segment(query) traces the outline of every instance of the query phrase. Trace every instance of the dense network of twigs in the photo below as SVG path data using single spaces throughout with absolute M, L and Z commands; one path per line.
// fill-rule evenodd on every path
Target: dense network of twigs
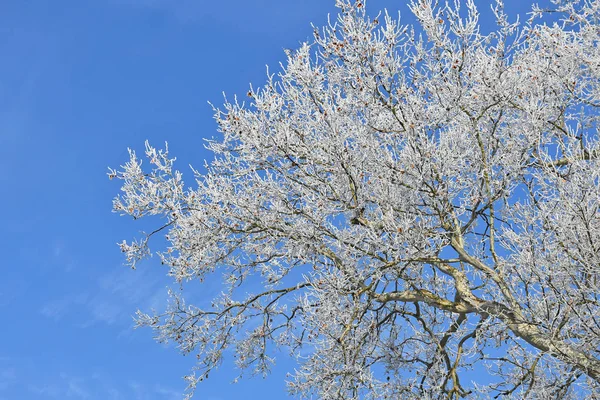
M 600 398 L 600 152 L 598 126 L 600 99 L 600 0 L 555 0 L 547 10 L 535 9 L 521 26 L 507 19 L 500 0 L 492 5 L 497 25 L 489 34 L 480 33 L 479 14 L 473 0 L 438 6 L 431 0 L 413 0 L 409 5 L 419 22 L 419 29 L 401 25 L 385 13 L 369 17 L 362 1 L 338 0 L 340 15 L 328 27 L 314 30 L 314 41 L 290 53 L 281 73 L 269 76 L 264 88 L 249 91 L 247 103 L 226 103 L 215 115 L 223 140 L 208 142 L 215 156 L 204 174 L 194 171 L 196 183 L 186 187 L 166 151 L 146 145 L 147 169 L 131 150 L 131 161 L 109 175 L 123 181 L 122 194 L 115 199 L 114 211 L 138 218 L 156 214 L 162 218 L 155 232 L 120 246 L 131 264 L 148 255 L 153 236 L 166 234 L 168 245 L 157 253 L 184 290 L 173 294 L 167 309 L 155 316 L 138 312 L 138 325 L 154 328 L 159 340 L 176 342 L 183 352 L 197 354 L 198 364 L 188 379 L 190 391 L 230 353 L 240 367 L 259 374 L 268 373 L 276 351 L 284 350 L 297 357 L 299 366 L 288 382 L 292 395 L 330 399 L 422 399 L 471 397 L 562 398 Z M 186 282 L 210 276 L 223 277 L 222 294 L 204 309 L 184 302 Z

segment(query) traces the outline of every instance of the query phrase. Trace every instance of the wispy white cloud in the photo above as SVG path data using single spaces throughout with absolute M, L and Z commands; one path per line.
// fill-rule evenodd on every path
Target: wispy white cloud
M 182 392 L 180 391 L 174 390 L 170 388 L 159 385 L 155 385 L 153 388 L 155 393 L 160 396 L 162 396 L 159 398 L 166 400 L 180 400 L 182 396 Z
M 88 399 L 90 396 L 90 392 L 85 386 L 83 379 L 73 377 L 63 373 L 60 377 L 64 380 L 66 387 L 66 396 L 77 399 Z
M 28 390 L 32 393 L 42 396 L 54 398 L 58 398 L 61 394 L 61 389 L 58 384 L 41 384 L 43 385 L 36 384 L 32 384 L 28 386 Z
M 146 309 L 159 307 L 166 297 L 165 281 L 161 283 L 160 277 L 152 274 L 150 270 L 132 270 L 121 267 L 102 277 L 98 281 L 99 292 L 88 302 L 88 308 L 90 312 L 90 320 L 86 322 L 86 326 L 98 323 L 112 324 L 119 322 L 126 323 L 129 327 L 132 321 L 131 317 L 137 308 Z
M 79 326 L 88 327 L 98 323 L 104 323 L 108 325 L 111 325 L 120 320 L 122 315 L 125 314 L 124 305 L 120 305 L 102 295 L 94 296 L 87 304 L 88 314 L 88 320 Z
M 61 372 L 59 378 L 50 383 L 40 384 L 30 384 L 27 388 L 30 392 L 39 396 L 61 399 L 69 398 L 79 400 L 91 399 L 91 391 L 85 379 Z
M 165 386 L 159 385 L 149 385 L 138 383 L 140 382 L 132 381 L 128 385 L 136 399 L 137 400 L 149 399 L 150 398 L 160 400 L 180 400 L 183 395 L 182 391 L 175 390 L 171 388 Z
M 130 398 L 124 394 L 122 388 L 117 388 L 114 381 L 112 377 L 103 374 L 98 372 L 94 372 L 91 377 L 97 385 L 99 387 L 99 391 L 103 391 L 103 399 L 112 400 L 127 400 Z
M 69 272 L 73 270 L 77 264 L 68 247 L 68 243 L 62 238 L 58 238 L 53 241 L 52 247 L 52 252 L 54 260 L 54 263 L 59 265 L 65 272 Z
M 64 317 L 68 313 L 74 309 L 75 307 L 80 306 L 86 303 L 88 298 L 88 295 L 84 293 L 73 295 L 69 295 L 59 299 L 50 301 L 43 305 L 40 311 L 45 317 L 58 321 Z
M 166 284 L 168 280 L 148 269 L 135 271 L 119 266 L 103 276 L 99 277 L 87 291 L 67 294 L 60 298 L 50 300 L 40 308 L 41 314 L 50 319 L 58 321 L 68 317 L 78 318 L 74 324 L 84 328 L 98 324 L 115 325 L 120 325 L 129 329 L 132 324 L 132 316 L 138 308 L 146 310 L 161 308 L 167 296 Z
M 7 367 L 3 368 L 0 368 L 0 392 L 4 391 L 6 389 L 10 386 L 14 384 L 15 384 L 17 376 L 16 373 L 16 369 L 13 367 Z
M 0 399 L 2 399 L 2 394 L 7 390 L 13 388 L 18 387 L 19 381 L 19 376 L 23 375 L 23 374 L 19 365 L 19 361 L 13 357 L 7 357 L 2 355 L 0 358 Z

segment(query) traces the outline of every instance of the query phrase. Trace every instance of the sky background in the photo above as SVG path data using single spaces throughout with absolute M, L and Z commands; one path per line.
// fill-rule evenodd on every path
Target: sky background
M 111 212 L 111 201 L 120 185 L 106 177 L 107 167 L 117 167 L 127 160 L 127 146 L 142 152 L 145 139 L 158 146 L 166 140 L 182 171 L 190 163 L 199 167 L 210 155 L 202 148 L 204 139 L 218 136 L 208 101 L 216 105 L 222 104 L 222 93 L 245 95 L 251 82 L 256 88 L 265 82 L 265 64 L 274 72 L 285 58 L 283 48 L 294 48 L 311 37 L 311 22 L 318 26 L 325 25 L 328 13 L 335 13 L 334 0 L 55 0 L 5 0 L 0 2 L 0 131 L 0 206 L 4 211 L 0 237 L 3 258 L 0 289 L 0 400 L 57 399 L 180 399 L 186 383 L 180 378 L 188 372 L 194 360 L 181 356 L 175 349 L 154 343 L 150 330 L 132 330 L 134 310 L 163 309 L 168 281 L 155 258 L 134 271 L 125 267 L 116 243 L 133 238 L 141 227 Z M 279 366 L 269 379 L 257 378 L 230 385 L 238 373 L 226 364 L 199 387 L 196 398 L 211 400 L 285 398 L 284 377 L 291 365 L 281 353 Z M 405 22 L 413 21 L 403 0 L 370 0 L 367 7 L 372 15 L 386 6 L 393 15 L 400 9 Z M 529 10 L 529 1 L 509 0 L 506 9 L 512 16 Z M 486 25 L 490 2 L 480 1 Z

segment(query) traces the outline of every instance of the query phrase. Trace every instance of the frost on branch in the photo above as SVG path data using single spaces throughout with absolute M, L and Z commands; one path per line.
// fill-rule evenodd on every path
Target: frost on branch
M 297 358 L 299 366 L 289 381 L 290 392 L 301 397 L 388 399 L 483 397 L 550 398 L 600 397 L 600 153 L 598 123 L 600 102 L 599 1 L 556 1 L 547 8 L 535 8 L 525 24 L 512 23 L 500 0 L 491 4 L 498 28 L 486 36 L 479 31 L 479 12 L 471 0 L 440 6 L 426 0 L 409 3 L 421 26 L 416 29 L 401 25 L 386 13 L 368 16 L 363 1 L 337 1 L 340 13 L 336 22 L 314 32 L 314 41 L 288 53 L 280 74 L 269 74 L 265 87 L 249 90 L 250 103 L 228 102 L 214 113 L 223 139 L 207 143 L 215 156 L 204 175 L 194 171 L 195 185 L 186 187 L 167 153 L 146 145 L 146 165 L 130 150 L 130 162 L 108 175 L 123 181 L 122 194 L 114 200 L 114 211 L 137 218 L 153 216 L 161 219 L 155 230 L 134 243 L 120 245 L 130 265 L 149 254 L 148 245 L 159 232 L 169 243 L 157 253 L 183 291 L 173 292 L 163 313 L 138 313 L 138 325 L 152 327 L 159 341 L 176 343 L 181 352 L 197 356 L 197 366 L 187 378 L 190 392 L 230 355 L 244 374 L 267 375 L 282 350 Z M 222 278 L 221 295 L 191 305 L 184 297 L 191 281 L 212 282 Z

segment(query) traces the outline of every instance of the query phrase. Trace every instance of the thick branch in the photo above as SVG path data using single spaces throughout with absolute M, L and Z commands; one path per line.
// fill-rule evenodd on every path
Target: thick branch
M 455 313 L 471 313 L 477 311 L 464 301 L 455 302 L 445 299 L 436 295 L 430 291 L 423 289 L 419 290 L 409 290 L 379 294 L 374 294 L 375 300 L 381 303 L 386 303 L 391 301 L 410 302 L 422 302 L 439 309 Z
M 594 380 L 600 383 L 600 360 L 578 350 L 565 342 L 555 339 L 549 334 L 543 332 L 535 325 L 519 317 L 506 306 L 496 302 L 482 300 L 471 294 L 468 301 L 462 299 L 454 302 L 440 297 L 425 289 L 409 290 L 377 294 L 372 294 L 375 300 L 382 303 L 393 301 L 408 302 L 421 302 L 441 310 L 459 314 L 470 313 L 477 313 L 483 316 L 495 316 L 505 323 L 508 328 L 517 336 L 539 350 L 549 353 L 567 363 L 576 366 Z

